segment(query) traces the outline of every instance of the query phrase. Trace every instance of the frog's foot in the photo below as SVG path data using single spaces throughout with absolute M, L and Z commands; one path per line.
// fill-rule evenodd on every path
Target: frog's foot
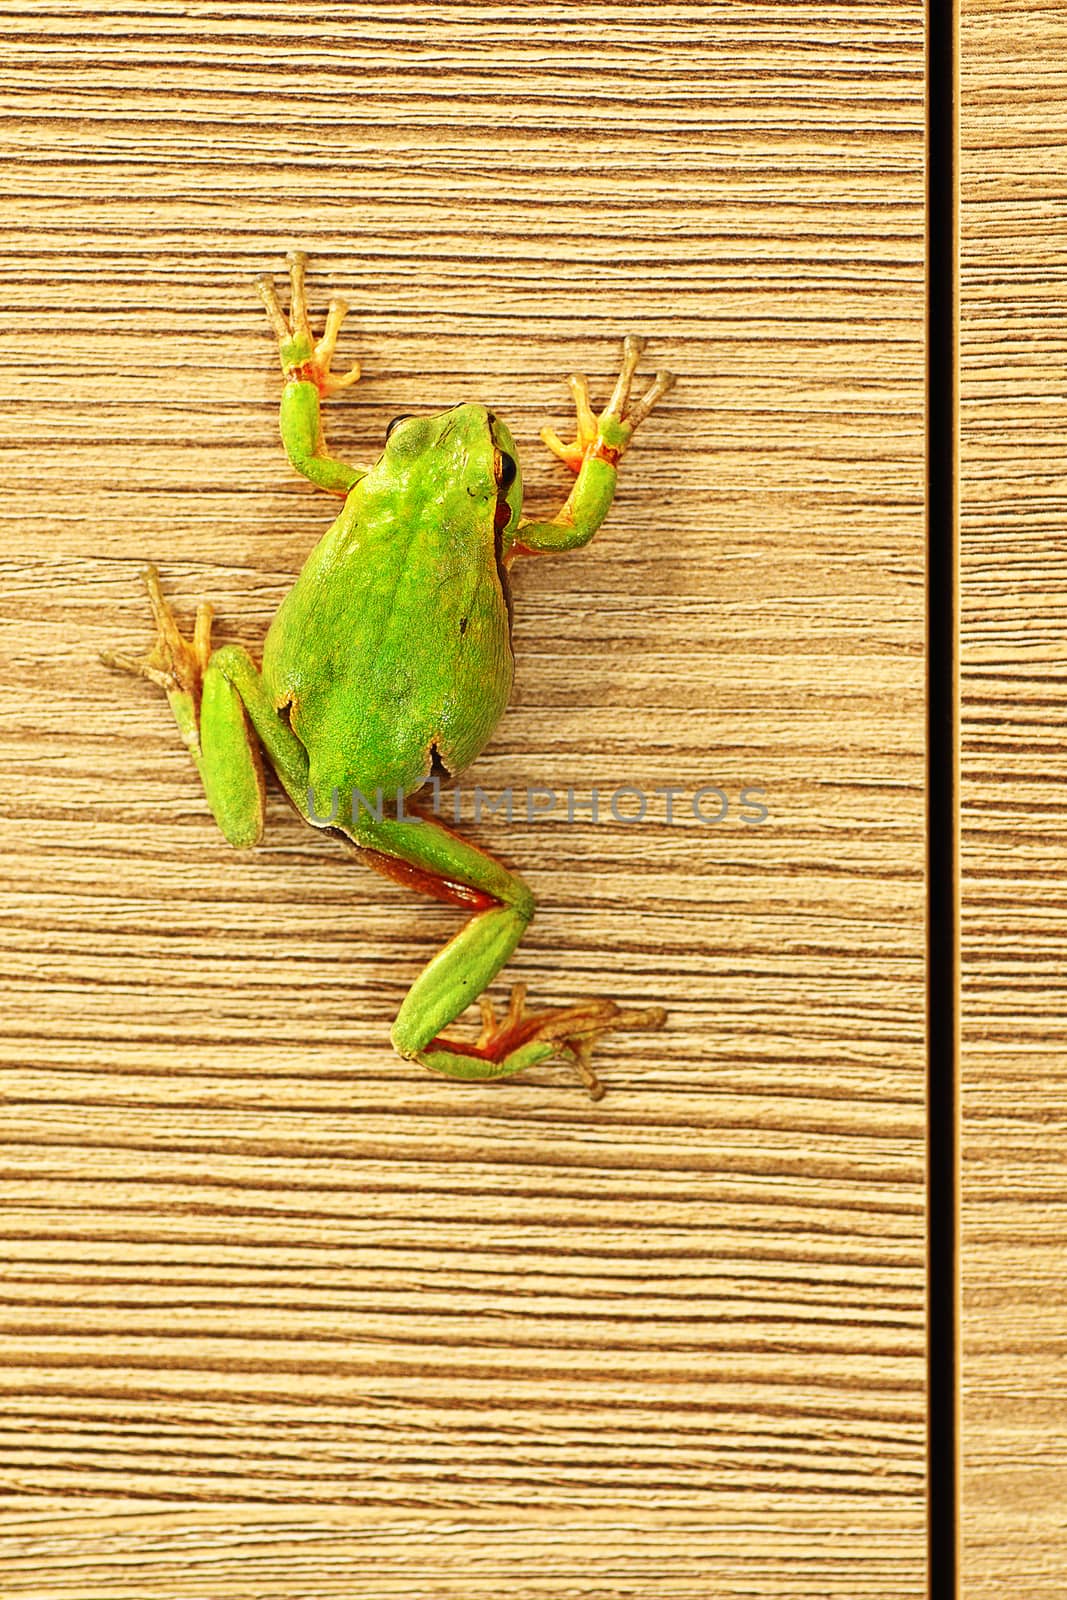
M 675 382 L 673 374 L 663 371 L 657 373 L 652 383 L 641 398 L 630 404 L 630 390 L 646 340 L 628 334 L 624 341 L 622 367 L 609 403 L 598 419 L 592 408 L 586 379 L 576 373 L 567 380 L 575 402 L 577 430 L 574 442 L 567 445 L 550 427 L 542 428 L 540 436 L 549 449 L 577 473 L 585 460 L 591 456 L 602 456 L 615 464 L 628 446 L 633 432 Z
M 189 696 L 194 704 L 198 704 L 203 678 L 211 653 L 211 632 L 213 609 L 206 601 L 198 607 L 192 637 L 186 640 L 178 627 L 174 614 L 161 589 L 158 570 L 150 564 L 142 573 L 157 629 L 156 640 L 150 652 L 143 657 L 135 658 L 112 652 L 101 652 L 101 660 L 107 665 L 145 678 L 161 687 L 169 696 Z
M 257 287 L 279 342 L 281 362 L 287 380 L 303 380 L 315 383 L 321 395 L 328 396 L 357 382 L 361 370 L 358 361 L 343 375 L 334 375 L 330 369 L 339 333 L 348 310 L 347 302 L 336 296 L 330 299 L 324 333 L 316 343 L 309 321 L 305 288 L 307 254 L 295 250 L 288 253 L 290 284 L 290 309 L 288 318 L 283 310 L 272 277 L 268 274 L 257 279 Z
M 667 1013 L 659 1007 L 631 1011 L 623 1010 L 611 1000 L 592 1000 L 569 1007 L 528 1012 L 525 1002 L 525 984 L 514 984 L 505 1014 L 498 1020 L 491 999 L 485 994 L 478 1001 L 482 1016 L 482 1030 L 473 1045 L 438 1035 L 419 1056 L 424 1065 L 451 1076 L 480 1079 L 510 1075 L 532 1064 L 555 1057 L 571 1063 L 594 1101 L 605 1092 L 591 1065 L 591 1054 L 601 1035 L 621 1029 L 657 1029 L 663 1026 Z

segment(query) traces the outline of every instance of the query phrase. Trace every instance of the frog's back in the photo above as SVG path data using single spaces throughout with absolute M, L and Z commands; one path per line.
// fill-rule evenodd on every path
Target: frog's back
M 499 560 L 492 501 L 474 507 L 467 491 L 443 473 L 439 484 L 424 482 L 406 494 L 373 470 L 351 493 L 339 518 L 312 554 L 273 622 L 264 646 L 263 675 L 279 707 L 288 705 L 291 725 L 310 753 L 312 786 L 324 798 L 335 787 L 343 797 L 358 787 L 365 795 L 413 792 L 433 769 L 460 773 L 486 744 L 509 698 L 513 673 L 507 579 Z

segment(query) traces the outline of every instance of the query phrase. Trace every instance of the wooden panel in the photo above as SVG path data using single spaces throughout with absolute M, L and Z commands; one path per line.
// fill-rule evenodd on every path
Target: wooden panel
M 923 1592 L 923 24 L 919 3 L 818 5 L 192 6 L 155 0 L 126 11 L 15 2 L 5 10 L 5 390 L 18 426 L 6 445 L 3 613 L 5 1244 L 1 1585 L 7 1597 L 496 1597 L 917 1596 Z M 471 1091 L 405 1067 L 387 1048 L 388 1027 L 407 985 L 456 919 L 366 872 L 271 798 L 266 843 L 250 858 L 221 843 L 160 696 L 97 665 L 96 650 L 148 642 L 138 566 L 153 557 L 183 611 L 210 596 L 223 638 L 256 645 L 330 507 L 288 470 L 276 441 L 276 359 L 250 280 L 296 242 L 312 250 L 317 304 L 336 286 L 354 303 L 342 350 L 362 357 L 365 379 L 331 414 L 331 442 L 359 460 L 395 414 L 479 398 L 500 407 L 521 442 L 533 505 L 550 508 L 566 487 L 536 433 L 569 417 L 564 374 L 582 366 L 605 396 L 623 330 L 641 329 L 681 382 L 639 437 L 608 526 L 586 553 L 525 566 L 517 581 L 518 696 L 475 774 L 485 787 L 723 786 L 732 808 L 718 827 L 652 804 L 644 824 L 485 821 L 468 832 L 527 873 L 543 909 L 511 967 L 541 1003 L 605 993 L 671 1010 L 662 1036 L 622 1038 L 601 1060 L 609 1094 L 592 1106 L 562 1070 Z M 769 821 L 746 826 L 736 804 L 742 784 L 765 789 Z
M 966 1599 L 1052 1600 L 1067 1591 L 1067 1290 L 1067 904 L 1064 897 L 1065 807 L 1064 532 L 1067 519 L 1065 359 L 1067 355 L 1067 88 L 1058 69 L 1067 48 L 1067 6 L 967 2 L 962 17 L 962 327 L 963 1059 L 963 1574 Z

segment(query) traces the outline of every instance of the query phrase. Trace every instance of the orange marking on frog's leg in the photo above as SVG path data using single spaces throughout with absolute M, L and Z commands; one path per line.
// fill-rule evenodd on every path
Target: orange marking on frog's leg
M 489 909 L 501 903 L 495 897 L 465 884 L 448 879 L 398 857 L 361 845 L 360 852 L 367 865 L 382 874 L 420 893 L 441 902 L 465 907 L 477 911 Z

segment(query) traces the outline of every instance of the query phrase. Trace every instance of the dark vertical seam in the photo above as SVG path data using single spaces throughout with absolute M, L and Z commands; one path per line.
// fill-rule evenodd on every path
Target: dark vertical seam
M 953 1600 L 958 1592 L 959 1469 L 958 124 L 956 0 L 927 0 L 927 1445 L 928 1489 L 928 1575 L 931 1600 Z

